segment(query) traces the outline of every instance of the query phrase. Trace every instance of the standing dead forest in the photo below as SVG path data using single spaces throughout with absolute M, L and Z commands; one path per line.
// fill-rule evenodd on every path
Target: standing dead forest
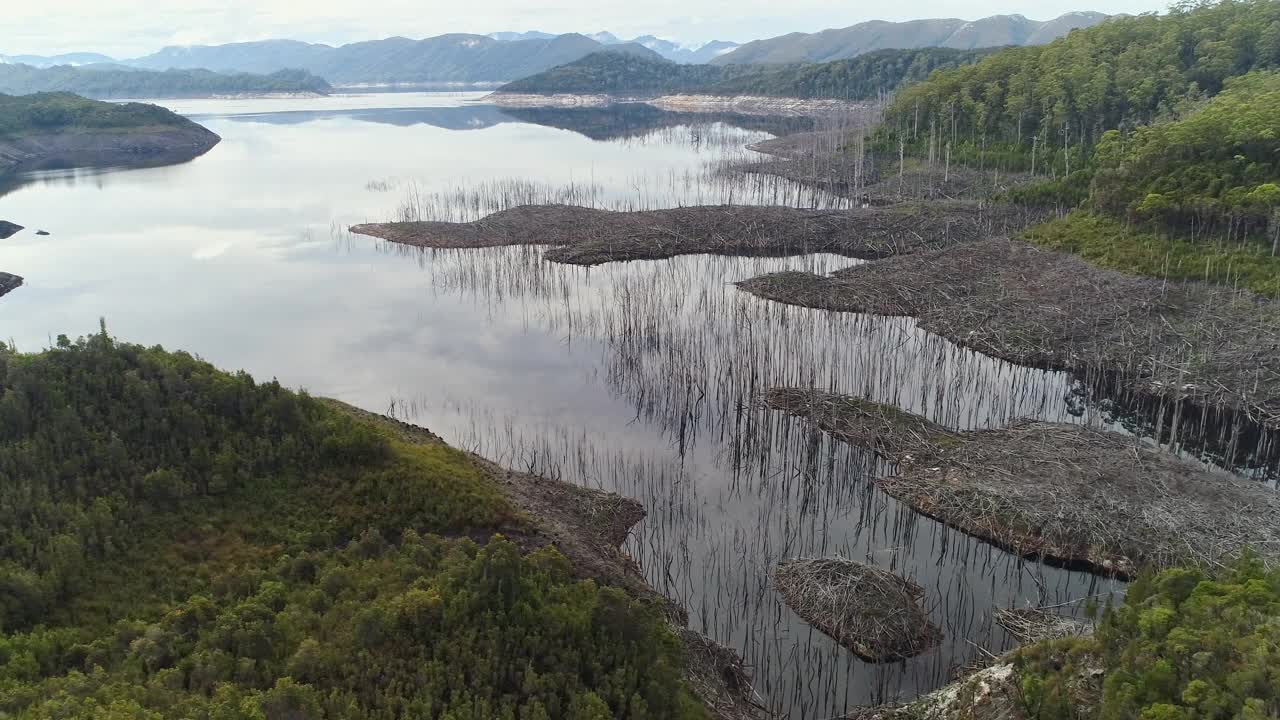
M 310 236 L 251 255 L 233 242 L 182 248 L 183 261 L 230 268 L 284 262 L 281 288 L 225 323 L 284 307 L 276 332 L 302 327 L 291 296 L 327 296 L 318 342 L 251 337 L 258 359 L 333 388 L 334 400 L 217 366 L 187 352 L 125 342 L 107 331 L 53 339 L 39 352 L 0 343 L 0 720 L 767 720 L 1280 720 L 1280 0 L 1199 0 L 1149 14 L 1113 17 L 1042 45 L 957 51 L 895 50 L 830 63 L 730 70 L 608 55 L 543 73 L 621 94 L 636 66 L 682 92 L 714 82 L 779 99 L 800 79 L 824 110 L 770 126 L 762 117 L 603 107 L 475 111 L 454 128 L 523 121 L 511 137 L 591 143 L 685 149 L 698 163 L 625 179 L 623 192 L 592 180 L 487 179 L 449 191 L 386 175 L 363 186 L 365 197 L 405 190 L 391 221 L 329 220 L 334 248 Z M 381 117 L 374 129 L 318 111 L 324 132 L 393 133 L 395 153 L 415 123 L 403 107 Z M 318 119 L 228 121 L 228 144 L 244 146 Z M 392 350 L 377 356 L 331 336 L 358 325 Z M 23 299 L 27 281 L 0 272 L 0 294 Z

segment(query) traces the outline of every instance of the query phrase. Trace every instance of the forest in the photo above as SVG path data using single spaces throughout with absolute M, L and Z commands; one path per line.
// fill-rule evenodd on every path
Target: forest
M 683 649 L 659 608 L 575 575 L 570 563 L 553 548 L 525 549 L 501 533 L 520 533 L 525 519 L 469 456 L 441 444 L 415 444 L 336 405 L 239 373 L 227 374 L 189 355 L 118 342 L 103 331 L 32 355 L 0 349 L 0 716 L 28 718 L 279 720 L 299 718 L 597 719 L 602 718 L 700 718 L 705 712 L 682 683 Z
M 1280 290 L 1280 201 L 1280 120 L 1280 3 L 1275 0 L 1222 0 L 1179 4 L 1165 14 L 1115 18 L 1044 46 L 1006 49 L 974 64 L 938 72 L 895 95 L 873 144 L 881 153 L 934 165 L 955 164 L 1002 172 L 1013 179 L 1010 200 L 1076 211 L 1071 217 L 1036 231 L 1031 238 L 1048 237 L 1061 249 L 1088 245 L 1103 265 L 1126 271 L 1163 274 L 1174 257 L 1172 276 L 1217 275 L 1214 267 L 1240 267 L 1239 283 L 1269 295 Z M 1078 237 L 1078 229 L 1098 237 Z
M 566 93 L 638 96 L 672 94 L 747 95 L 811 99 L 863 100 L 877 97 L 926 78 L 935 70 L 953 68 L 973 63 L 998 49 L 960 50 L 941 48 L 883 50 L 853 58 L 824 63 L 697 65 L 683 65 L 663 60 L 616 52 L 598 52 L 581 59 L 505 85 L 498 92 L 543 94 Z
M 61 66 L 38 68 L 20 64 L 0 64 L 0 92 L 20 95 L 43 92 L 68 92 L 92 98 L 143 98 L 192 97 L 228 94 L 306 93 L 327 94 L 333 90 L 325 80 L 303 70 L 281 70 L 270 74 L 230 73 L 226 74 L 196 69 L 173 69 L 162 71 L 139 70 L 130 68 Z
M 0 94 L 0 139 L 28 133 L 34 134 L 57 132 L 98 131 L 120 132 L 168 127 L 187 127 L 193 125 L 190 121 L 159 106 L 140 103 L 111 103 L 87 99 L 70 93 L 58 92 L 15 96 Z
M 1131 720 L 1207 720 L 1214 719 L 1263 720 L 1280 716 L 1280 594 L 1280 572 L 1267 570 L 1253 558 L 1242 558 L 1232 566 L 1211 572 L 1183 568 L 1141 578 L 1130 587 L 1123 605 L 1105 611 L 1095 635 L 1041 643 L 1015 651 L 1012 657 L 1020 679 L 1021 709 L 1027 718 L 1043 720 Z M 1092 685 L 1083 694 L 1079 678 L 1092 668 L 1102 669 L 1101 697 Z

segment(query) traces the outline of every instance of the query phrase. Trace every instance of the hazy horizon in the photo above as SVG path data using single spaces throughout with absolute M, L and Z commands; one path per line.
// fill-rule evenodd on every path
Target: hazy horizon
M 316 0 L 301 11 L 289 0 L 194 0 L 157 7 L 147 0 L 55 0 L 54 12 L 44 5 L 25 5 L 7 11 L 9 30 L 0 46 L 0 55 L 53 55 L 72 52 L 100 52 L 122 60 L 145 55 L 166 47 L 287 39 L 336 45 L 395 36 L 422 38 L 444 34 L 540 31 L 554 33 L 610 31 L 624 39 L 649 34 L 689 45 L 718 40 L 741 42 L 793 33 L 845 27 L 869 20 L 898 21 L 944 17 L 974 20 L 992 15 L 1020 14 L 1036 20 L 1048 20 L 1073 11 L 1132 14 L 1165 10 L 1168 1 L 1134 0 L 1091 0 L 1086 4 L 1057 0 L 1022 3 L 1009 1 L 956 3 L 933 0 L 881 10 L 855 7 L 834 9 L 820 0 L 793 0 L 784 8 L 764 0 L 654 0 L 643 7 L 621 0 L 597 0 L 591 3 L 560 0 L 557 5 L 535 7 L 509 0 L 492 0 L 423 13 L 421 5 L 404 0 L 366 0 L 358 9 L 338 0 Z

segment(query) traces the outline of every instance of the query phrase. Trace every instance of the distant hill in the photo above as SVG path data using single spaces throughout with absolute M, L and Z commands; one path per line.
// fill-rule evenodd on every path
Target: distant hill
M 92 98 L 160 98 L 242 94 L 293 93 L 327 94 L 333 89 L 326 81 L 303 70 L 285 70 L 267 75 L 259 75 L 244 73 L 222 74 L 204 70 L 170 70 L 162 72 L 102 66 L 37 68 L 20 64 L 0 65 L 0 92 L 17 95 L 41 92 L 69 92 Z
M 972 49 L 1001 46 L 1045 44 L 1076 29 L 1092 27 L 1107 19 L 1108 15 L 1092 12 L 1073 12 L 1045 22 L 1031 20 L 1021 15 L 997 15 L 974 21 L 955 19 L 929 19 L 904 22 L 871 21 L 840 29 L 830 29 L 811 34 L 795 33 L 747 43 L 710 61 L 716 64 L 822 62 L 847 58 L 882 49 L 911 49 L 929 47 Z
M 604 94 L 628 96 L 651 96 L 672 94 L 751 95 L 808 99 L 829 98 L 856 100 L 871 98 L 882 92 L 890 92 L 907 83 L 923 80 L 933 71 L 972 64 L 1000 48 L 964 50 L 944 48 L 927 48 L 908 50 L 883 50 L 853 58 L 825 63 L 738 65 L 689 65 L 658 59 L 598 52 L 580 60 L 504 85 L 497 92 L 519 94 Z
M 30 55 L 0 55 L 0 64 L 23 64 L 39 68 L 43 68 L 64 65 L 79 66 L 100 63 L 114 63 L 114 59 L 108 56 L 96 53 L 81 52 L 50 56 Z
M 200 68 L 221 72 L 271 73 L 286 68 L 302 68 L 336 85 L 503 82 L 534 74 L 605 49 L 602 44 L 578 34 L 501 41 L 485 35 L 451 34 L 418 40 L 399 37 L 349 44 L 338 47 L 287 40 L 273 40 L 212 46 L 170 47 L 145 57 L 125 61 L 129 66 L 159 70 Z M 660 57 L 655 53 L 636 44 L 612 46 L 616 51 Z
M 682 45 L 678 43 L 651 35 L 644 35 L 629 40 L 625 40 L 610 32 L 603 31 L 587 35 L 588 38 L 606 46 L 629 44 L 641 45 L 655 52 L 665 59 L 680 63 L 695 64 L 704 63 L 737 47 L 737 43 L 725 41 L 714 41 L 692 46 Z M 554 36 L 537 31 L 527 32 L 506 32 L 493 33 L 488 36 L 504 42 L 534 39 L 546 39 Z

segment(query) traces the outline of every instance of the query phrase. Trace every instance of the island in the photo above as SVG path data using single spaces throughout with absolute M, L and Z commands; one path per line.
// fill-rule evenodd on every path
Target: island
M 0 172 L 18 171 L 38 164 L 54 162 L 67 166 L 113 163 L 131 164 L 165 164 L 186 161 L 205 153 L 220 141 L 220 137 L 207 129 L 168 110 L 154 105 L 139 103 L 117 104 L 87 99 L 70 93 L 57 92 L 16 96 L 0 95 Z

